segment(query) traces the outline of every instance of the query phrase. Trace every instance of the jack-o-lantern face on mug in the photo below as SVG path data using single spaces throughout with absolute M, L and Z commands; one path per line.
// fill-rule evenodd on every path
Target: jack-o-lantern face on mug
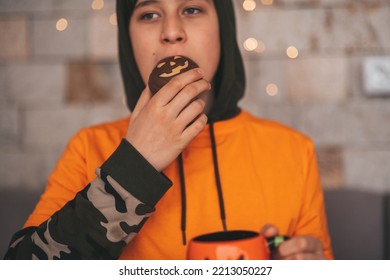
M 245 260 L 250 259 L 247 252 L 236 246 L 226 245 L 221 245 L 216 247 L 214 251 L 210 251 L 208 252 L 212 255 L 205 257 L 205 260 L 213 260 L 211 259 L 218 260 Z
M 198 67 L 198 65 L 188 57 L 180 56 L 171 56 L 173 57 L 168 57 L 158 62 L 156 66 L 150 75 L 148 85 L 150 90 L 154 95 L 158 91 L 175 76 L 190 70 Z

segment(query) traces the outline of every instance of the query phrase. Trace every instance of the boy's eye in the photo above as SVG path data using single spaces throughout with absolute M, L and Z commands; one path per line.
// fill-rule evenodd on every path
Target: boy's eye
M 187 14 L 192 15 L 200 13 L 202 11 L 198 8 L 189 8 L 185 9 L 184 13 Z
M 146 13 L 142 15 L 141 14 L 141 19 L 144 20 L 152 20 L 158 17 L 159 16 L 155 13 Z

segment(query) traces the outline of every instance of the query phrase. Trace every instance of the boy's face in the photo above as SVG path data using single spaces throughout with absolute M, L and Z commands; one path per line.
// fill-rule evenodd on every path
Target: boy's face
M 213 0 L 138 0 L 130 20 L 130 33 L 135 59 L 144 82 L 146 85 L 148 80 L 149 75 L 158 61 L 167 56 L 179 55 L 183 55 L 188 57 L 195 61 L 205 72 L 205 80 L 212 81 L 218 67 L 220 56 L 220 40 L 218 19 Z

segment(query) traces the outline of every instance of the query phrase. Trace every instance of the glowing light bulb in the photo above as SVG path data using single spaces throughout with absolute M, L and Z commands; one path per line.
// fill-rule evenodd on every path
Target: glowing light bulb
M 298 57 L 299 53 L 298 49 L 296 47 L 292 46 L 291 46 L 289 47 L 288 47 L 286 52 L 288 57 L 292 59 L 294 59 Z
M 265 43 L 259 40 L 258 41 L 257 40 L 258 44 L 255 50 L 255 52 L 259 53 L 263 53 L 265 51 L 266 47 Z
M 116 13 L 114 13 L 109 17 L 109 21 L 111 25 L 116 26 L 117 26 L 117 17 Z
M 95 10 L 100 10 L 104 8 L 104 0 L 94 0 L 91 5 L 92 9 Z
M 243 9 L 246 11 L 253 11 L 256 7 L 256 2 L 253 0 L 245 0 L 243 3 Z
M 268 6 L 273 4 L 273 0 L 261 0 L 261 3 L 264 5 L 268 5 Z
M 59 19 L 56 23 L 56 28 L 58 31 L 62 31 L 66 30 L 68 26 L 68 21 L 64 18 Z
M 277 95 L 278 93 L 278 86 L 276 84 L 272 83 L 271 83 L 266 86 L 266 92 L 269 96 L 273 96 L 272 97 Z
M 251 52 L 252 51 L 256 50 L 256 48 L 257 48 L 259 44 L 257 39 L 253 38 L 249 38 L 245 40 L 244 45 L 244 49 Z

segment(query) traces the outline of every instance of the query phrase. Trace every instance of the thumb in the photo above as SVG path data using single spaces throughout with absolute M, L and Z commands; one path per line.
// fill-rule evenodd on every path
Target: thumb
M 132 119 L 135 119 L 142 110 L 146 105 L 149 101 L 151 99 L 152 95 L 148 87 L 146 87 L 142 92 L 132 113 Z
M 271 237 L 279 234 L 279 231 L 277 227 L 271 224 L 267 224 L 263 226 L 261 230 L 261 234 L 265 236 L 266 237 Z

